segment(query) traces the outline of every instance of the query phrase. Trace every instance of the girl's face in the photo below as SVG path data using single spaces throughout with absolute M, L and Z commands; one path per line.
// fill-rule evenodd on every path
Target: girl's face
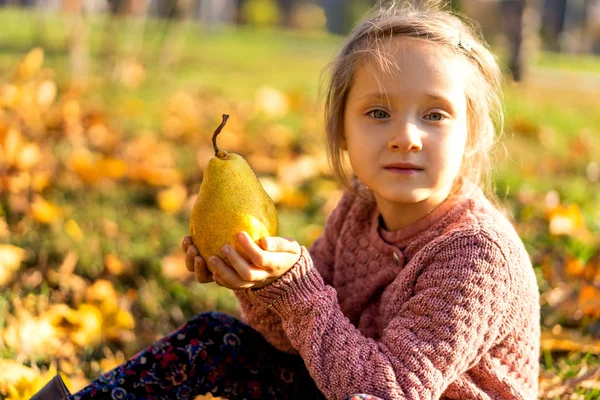
M 384 209 L 390 211 L 409 208 L 416 218 L 420 212 L 424 216 L 440 204 L 449 194 L 461 165 L 467 137 L 467 103 L 465 95 L 465 76 L 470 67 L 464 57 L 452 54 L 435 44 L 414 38 L 391 38 L 382 48 L 397 65 L 383 72 L 374 61 L 366 61 L 356 72 L 345 105 L 343 146 L 347 150 L 354 173 L 373 192 L 386 221 Z

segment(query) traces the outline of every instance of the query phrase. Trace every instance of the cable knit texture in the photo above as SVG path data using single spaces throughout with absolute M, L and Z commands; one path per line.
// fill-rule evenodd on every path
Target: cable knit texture
M 327 399 L 341 399 L 353 393 L 367 393 L 387 399 L 536 399 L 538 390 L 540 324 L 538 286 L 529 258 L 522 243 L 510 222 L 490 204 L 478 188 L 466 181 L 460 189 L 429 215 L 408 227 L 396 232 L 388 232 L 380 226 L 378 209 L 375 203 L 347 191 L 327 222 L 323 234 L 308 251 L 304 248 L 299 262 L 277 281 L 261 289 L 236 291 L 245 321 L 263 334 L 268 341 L 281 350 L 301 355 L 313 379 Z

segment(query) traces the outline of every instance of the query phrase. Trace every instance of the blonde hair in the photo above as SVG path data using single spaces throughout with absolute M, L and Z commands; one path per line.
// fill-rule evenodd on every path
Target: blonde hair
M 328 157 L 335 176 L 342 185 L 352 190 L 350 180 L 345 167 L 342 146 L 344 135 L 344 111 L 347 98 L 355 72 L 366 58 L 374 60 L 379 68 L 386 70 L 390 69 L 389 61 L 381 53 L 382 39 L 397 37 L 417 38 L 436 44 L 453 53 L 465 57 L 474 68 L 466 84 L 465 94 L 467 102 L 468 136 L 462 165 L 457 177 L 467 177 L 481 187 L 488 196 L 492 195 L 490 172 L 492 168 L 491 151 L 496 139 L 495 121 L 501 133 L 503 126 L 503 119 L 501 89 L 501 69 L 475 24 L 464 17 L 450 11 L 442 9 L 439 5 L 407 5 L 400 7 L 393 4 L 386 8 L 380 9 L 357 25 L 349 35 L 336 59 L 326 67 L 325 72 L 329 71 L 329 79 L 326 89 L 325 110 L 325 124 L 328 146 Z

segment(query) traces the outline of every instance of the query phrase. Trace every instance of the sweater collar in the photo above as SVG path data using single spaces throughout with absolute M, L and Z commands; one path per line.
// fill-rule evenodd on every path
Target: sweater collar
M 423 235 L 427 231 L 433 227 L 447 215 L 450 210 L 462 203 L 467 199 L 472 197 L 479 189 L 475 184 L 468 180 L 463 180 L 459 188 L 435 209 L 427 215 L 419 220 L 397 231 L 389 231 L 382 227 L 380 223 L 380 212 L 377 206 L 372 216 L 371 226 L 374 234 L 387 243 L 402 249 L 406 248 L 413 240 Z

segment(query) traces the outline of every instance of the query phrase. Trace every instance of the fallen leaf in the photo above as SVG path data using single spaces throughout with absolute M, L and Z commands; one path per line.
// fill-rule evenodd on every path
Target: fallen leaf
M 193 278 L 193 274 L 186 269 L 185 262 L 185 255 L 183 252 L 179 252 L 176 254 L 167 256 L 162 259 L 162 272 L 165 277 L 183 282 L 187 281 Z
M 83 232 L 75 220 L 71 219 L 70 219 L 66 221 L 65 226 L 65 230 L 70 237 L 77 242 L 81 242 L 82 241 L 84 237 L 84 233 Z
M 162 190 L 157 193 L 157 202 L 161 210 L 162 210 L 169 214 L 173 214 L 181 210 L 184 204 L 187 199 L 187 189 L 182 185 L 174 185 L 169 188 Z
M 263 113 L 270 117 L 281 117 L 287 114 L 289 110 L 289 101 L 286 95 L 274 88 L 269 86 L 265 86 L 258 89 L 256 93 L 256 104 L 258 111 Z
M 30 50 L 18 66 L 15 72 L 15 79 L 26 80 L 32 78 L 35 73 L 40 69 L 43 64 L 44 60 L 44 52 L 40 47 Z
M 600 355 L 600 342 L 589 337 L 582 336 L 578 331 L 563 328 L 554 333 L 550 331 L 543 331 L 541 334 L 541 348 L 545 350 L 552 351 L 583 352 Z
M 13 278 L 13 274 L 19 269 L 22 261 L 25 256 L 25 250 L 19 247 L 13 245 L 7 244 L 0 244 L 0 286 L 4 286 Z

